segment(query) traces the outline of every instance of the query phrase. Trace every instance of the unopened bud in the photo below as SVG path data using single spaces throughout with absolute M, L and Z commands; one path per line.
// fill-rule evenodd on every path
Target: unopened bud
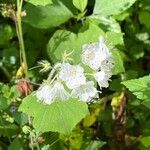
M 26 134 L 30 133 L 31 130 L 29 126 L 23 126 L 22 131 Z

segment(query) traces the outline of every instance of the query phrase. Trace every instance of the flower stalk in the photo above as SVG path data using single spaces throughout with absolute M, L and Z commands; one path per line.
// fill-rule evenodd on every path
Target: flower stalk
M 23 62 L 24 66 L 24 70 L 25 76 L 27 79 L 28 75 L 28 67 L 26 57 L 26 55 L 24 43 L 22 31 L 22 23 L 21 25 L 22 20 L 21 16 L 22 10 L 23 0 L 17 0 L 17 6 L 16 19 L 15 24 L 16 22 L 16 27 L 19 43 L 20 51 L 20 55 L 21 65 Z

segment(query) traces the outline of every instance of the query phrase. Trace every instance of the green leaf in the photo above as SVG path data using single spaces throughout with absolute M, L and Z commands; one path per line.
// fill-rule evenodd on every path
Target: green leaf
M 36 6 L 29 4 L 28 4 L 23 8 L 26 10 L 27 14 L 27 16 L 23 17 L 23 21 L 29 24 L 34 27 L 38 28 L 42 28 L 44 29 L 49 28 L 56 27 L 60 25 L 70 19 L 73 15 L 71 11 L 61 2 L 50 5 L 44 6 Z
M 52 4 L 52 0 L 27 0 L 27 2 L 29 2 L 33 4 L 34 5 L 39 5 L 44 6 L 48 4 Z
M 88 105 L 84 102 L 80 101 L 76 99 L 71 99 L 67 101 L 57 101 L 53 103 L 50 105 L 45 105 L 39 102 L 38 101 L 34 93 L 25 98 L 19 108 L 19 111 L 21 111 L 28 114 L 29 115 L 33 116 L 33 125 L 38 131 L 45 132 L 50 131 L 57 132 L 65 134 L 69 134 L 75 126 L 75 125 L 81 121 L 81 119 L 85 117 L 88 113 Z
M 6 98 L 1 95 L 0 96 L 0 110 L 4 110 L 9 106 Z
M 6 63 L 8 63 L 12 65 L 16 65 L 17 59 L 19 58 L 18 53 L 18 52 L 17 48 L 14 47 L 10 47 L 5 49 L 2 51 L 3 58 L 4 58 Z
M 96 0 L 94 8 L 94 14 L 98 15 L 107 16 L 111 15 L 115 15 L 119 14 L 124 11 L 132 5 L 136 0 L 110 0 L 112 1 L 104 0 Z
M 146 107 L 150 109 L 150 100 L 146 100 L 141 103 Z
M 14 139 L 13 141 L 8 148 L 8 150 L 24 150 L 22 141 L 18 138 Z
M 15 112 L 13 116 L 15 120 L 15 122 L 16 122 L 20 125 L 22 126 L 23 125 L 27 123 L 28 123 L 28 116 L 25 114 L 20 112 L 16 112 L 16 114 Z
M 66 50 L 67 53 L 73 52 L 71 56 L 72 60 L 73 63 L 77 63 L 76 64 L 81 62 L 81 57 L 82 48 L 83 44 L 87 44 L 91 42 L 98 42 L 98 40 L 99 36 L 104 34 L 104 32 L 96 25 L 92 23 L 90 23 L 89 26 L 86 26 L 86 25 L 80 30 L 78 34 L 76 34 L 72 32 L 64 30 L 60 30 L 56 31 L 52 38 L 50 40 L 47 47 L 47 52 L 50 59 L 55 63 L 59 61 L 62 61 L 62 56 Z
M 146 76 L 143 77 L 138 79 L 134 79 L 122 82 L 122 84 L 126 86 L 135 96 L 137 96 L 138 99 L 145 100 L 149 100 L 150 98 L 150 75 Z
M 140 140 L 142 144 L 146 147 L 150 146 L 150 136 L 146 137 L 142 137 Z
M 0 136 L 10 136 L 18 134 L 18 128 L 15 124 L 11 124 L 11 123 L 6 121 L 2 118 L 0 116 Z
M 150 16 L 150 13 L 146 11 L 141 11 L 139 14 L 139 19 L 141 23 L 142 24 L 143 24 L 148 28 L 150 28 L 150 18 L 149 20 Z
M 71 59 L 72 57 L 72 62 L 78 64 L 76 63 L 81 63 L 81 59 L 82 47 L 85 43 L 86 44 L 93 42 L 98 42 L 98 39 L 100 35 L 104 35 L 104 33 L 92 20 L 87 28 L 86 24 L 83 28 L 82 27 L 78 34 L 75 34 L 72 32 L 64 30 L 60 30 L 56 31 L 52 38 L 50 40 L 47 47 L 47 51 L 50 59 L 55 63 L 59 61 L 62 61 L 62 57 L 65 51 L 68 53 L 71 53 L 72 51 Z M 113 74 L 117 74 L 123 72 L 124 72 L 123 58 L 122 57 L 121 52 L 120 52 L 117 50 L 112 50 L 115 66 L 113 70 Z M 110 41 L 112 45 L 118 45 L 123 44 L 122 34 L 120 33 L 107 32 L 106 35 L 107 40 L 109 43 Z M 85 69 L 87 69 L 88 68 L 83 68 L 87 71 L 90 71 Z
M 80 150 L 97 150 L 101 148 L 102 146 L 106 144 L 107 143 L 102 141 L 98 141 L 94 140 L 96 141 L 88 141 L 84 142 Z
M 0 24 L 0 46 L 2 46 L 8 43 L 9 41 L 13 36 L 13 30 L 10 25 L 6 25 Z
M 113 50 L 112 52 L 114 61 L 113 74 L 117 74 L 125 71 L 124 67 L 123 60 L 121 53 L 119 50 Z
M 107 32 L 106 33 L 107 40 L 111 42 L 110 44 L 115 45 L 123 45 L 124 44 L 123 39 L 123 33 Z
M 73 5 L 82 12 L 84 12 L 85 8 L 86 8 L 87 4 L 88 1 L 86 0 L 73 0 Z
M 114 18 L 110 17 L 106 17 L 98 15 L 92 15 L 88 17 L 87 18 L 87 19 L 93 22 L 94 23 L 95 23 L 105 31 L 111 31 L 112 32 L 121 34 L 121 28 L 119 24 Z

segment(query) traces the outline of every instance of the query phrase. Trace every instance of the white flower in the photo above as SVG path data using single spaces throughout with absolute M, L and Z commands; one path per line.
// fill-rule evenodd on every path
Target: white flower
M 37 90 L 36 95 L 39 100 L 47 104 L 51 104 L 52 102 L 51 88 L 51 86 L 46 84 L 43 85 Z
M 82 60 L 83 64 L 87 65 L 93 69 L 95 70 L 99 69 L 101 64 L 100 57 L 100 51 L 97 49 L 99 48 L 97 43 L 93 43 L 91 44 L 87 44 L 83 45 Z
M 98 83 L 101 89 L 103 87 L 107 88 L 109 85 L 108 81 L 109 82 L 110 81 L 111 73 L 108 71 L 104 71 L 102 70 L 98 72 L 93 75 L 94 77 Z
M 112 55 L 109 49 L 106 45 L 104 39 L 103 35 L 102 37 L 101 35 L 99 38 L 99 44 L 98 42 L 99 48 L 99 49 L 101 56 L 100 55 L 101 59 L 101 62 L 105 60 L 109 60 L 110 57 L 111 59 L 111 55 Z
M 104 38 L 101 36 L 99 39 L 99 43 L 85 44 L 84 46 L 83 44 L 82 60 L 82 62 L 86 65 L 87 65 L 93 69 L 96 70 L 100 69 L 104 64 L 107 65 L 107 64 L 103 62 L 109 62 L 108 64 L 110 65 L 112 60 L 111 55 L 112 55 L 109 50 L 104 41 Z M 108 67 L 106 68 L 110 67 L 112 66 L 106 66 Z
M 72 91 L 71 95 L 75 97 L 77 97 L 82 100 L 87 102 L 91 100 L 93 98 L 97 97 L 97 91 L 95 87 L 94 86 L 94 82 L 92 81 L 90 81 L 86 83 L 72 90 Z
M 84 71 L 82 67 L 79 65 L 71 65 L 68 63 L 64 63 L 66 64 L 63 64 L 59 73 L 59 78 L 65 82 L 68 88 L 73 89 L 85 83 L 86 81 L 86 79 L 84 75 Z
M 69 93 L 67 93 L 67 92 L 64 88 L 64 87 L 61 83 L 57 82 L 53 82 L 55 83 L 52 85 L 45 84 L 43 85 L 37 90 L 36 95 L 39 100 L 40 101 L 41 101 L 47 104 L 51 104 L 52 103 L 56 100 L 67 100 L 69 97 Z
M 101 68 L 99 69 L 107 71 L 111 71 L 111 70 L 114 66 L 114 62 L 112 58 L 109 58 L 109 60 L 104 60 L 101 64 Z
M 70 96 L 70 95 L 64 88 L 63 84 L 62 84 L 59 82 L 55 82 L 51 90 L 52 98 L 55 100 L 67 100 Z

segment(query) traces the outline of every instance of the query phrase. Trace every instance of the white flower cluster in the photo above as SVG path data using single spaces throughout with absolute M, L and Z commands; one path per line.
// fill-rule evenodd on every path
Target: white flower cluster
M 64 88 L 63 84 L 60 83 L 56 81 L 53 85 L 44 84 L 37 90 L 36 95 L 39 100 L 47 104 L 51 104 L 53 102 L 58 99 L 62 100 L 66 100 L 70 97 L 69 94 Z
M 51 80 L 51 84 L 45 83 L 37 90 L 36 95 L 39 100 L 47 104 L 51 104 L 52 103 L 56 100 L 66 100 L 72 97 L 78 98 L 83 101 L 88 102 L 97 97 L 98 96 L 98 92 L 95 86 L 93 81 L 89 81 L 86 77 L 84 71 L 84 70 L 81 65 L 72 65 L 67 62 L 63 62 L 62 64 L 56 65 L 60 67 L 54 67 L 55 71 L 57 70 L 57 80 L 53 79 Z M 100 88 L 109 86 L 109 82 L 111 75 L 111 70 L 113 66 L 113 62 L 112 55 L 105 43 L 103 37 L 100 37 L 98 43 L 94 43 L 83 45 L 83 50 L 81 58 L 82 59 L 82 63 L 90 67 L 94 72 L 92 75 L 98 83 L 100 87 Z M 66 90 L 64 84 L 64 82 L 66 86 Z
M 111 74 L 111 70 L 113 66 L 113 62 L 112 55 L 105 43 L 104 40 L 105 39 L 101 36 L 98 43 L 95 43 L 83 45 L 82 62 L 86 65 L 87 65 L 91 68 L 97 72 L 94 74 L 93 75 L 95 79 L 98 83 L 101 89 L 103 87 L 107 88 L 109 84 L 108 81 L 110 80 Z

